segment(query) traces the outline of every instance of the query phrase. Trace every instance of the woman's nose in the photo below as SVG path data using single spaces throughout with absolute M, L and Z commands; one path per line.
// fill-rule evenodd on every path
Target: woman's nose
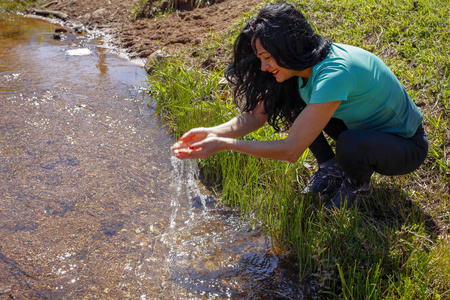
M 261 64 L 261 70 L 263 71 L 267 71 L 269 67 L 269 64 L 266 62 L 262 61 Z

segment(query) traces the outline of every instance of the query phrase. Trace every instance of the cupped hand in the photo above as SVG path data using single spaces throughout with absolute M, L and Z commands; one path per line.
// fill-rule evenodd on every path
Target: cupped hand
M 204 139 L 209 136 L 216 136 L 212 131 L 210 128 L 202 127 L 198 127 L 200 128 L 195 128 L 190 130 L 181 136 L 179 139 L 180 142 L 189 143 L 191 143 Z
M 192 129 L 181 136 L 178 142 L 173 145 L 172 148 L 174 155 L 180 159 L 188 159 L 205 158 L 216 153 L 221 150 L 216 148 L 218 147 L 217 135 L 212 132 L 209 128 L 205 128 L 201 127 Z
M 204 159 L 219 152 L 219 151 L 224 150 L 223 145 L 224 145 L 223 140 L 225 139 L 215 136 L 211 136 L 213 137 L 208 137 L 198 142 L 192 144 L 186 148 L 181 148 L 177 150 L 174 150 L 175 155 L 180 159 Z

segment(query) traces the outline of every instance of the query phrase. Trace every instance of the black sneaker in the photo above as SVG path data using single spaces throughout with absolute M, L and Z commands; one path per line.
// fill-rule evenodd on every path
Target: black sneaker
M 341 186 L 331 200 L 324 205 L 327 210 L 338 210 L 343 208 L 345 204 L 347 209 L 351 208 L 355 204 L 357 204 L 371 196 L 371 186 L 370 182 L 362 186 L 357 184 L 348 178 L 343 181 Z
M 343 177 L 340 173 L 339 175 L 329 173 L 326 169 L 320 168 L 314 173 L 311 179 L 301 193 L 304 194 L 315 194 L 328 195 L 336 191 L 341 185 L 343 181 Z

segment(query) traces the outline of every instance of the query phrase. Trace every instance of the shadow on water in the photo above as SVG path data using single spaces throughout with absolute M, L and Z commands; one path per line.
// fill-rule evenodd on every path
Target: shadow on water
M 55 40 L 51 36 L 60 25 L 18 15 L 0 15 L 0 237 L 0 296 L 22 299 L 304 299 L 303 290 L 297 283 L 296 272 L 277 257 L 270 254 L 268 243 L 258 228 L 242 222 L 229 210 L 217 207 L 214 199 L 198 181 L 195 163 L 175 160 L 170 153 L 171 139 L 158 122 L 153 110 L 145 105 L 149 100 L 145 91 L 147 77 L 141 66 L 121 58 L 115 53 L 107 50 L 100 36 L 94 33 L 79 34 L 70 29 L 61 39 Z

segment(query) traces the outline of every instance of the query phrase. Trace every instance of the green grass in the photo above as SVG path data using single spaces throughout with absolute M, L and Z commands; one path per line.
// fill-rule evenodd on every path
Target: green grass
M 25 11 L 26 8 L 34 4 L 40 4 L 44 1 L 40 0 L 24 0 L 20 1 L 14 0 L 0 0 L 0 12 L 12 12 Z
M 324 297 L 350 299 L 450 299 L 450 247 L 448 237 L 450 194 L 449 180 L 450 146 L 449 112 L 450 98 L 449 1 L 367 1 L 310 0 L 306 1 L 289 1 L 304 12 L 320 33 L 336 42 L 352 44 L 366 49 L 380 56 L 397 75 L 425 116 L 424 123 L 429 136 L 430 150 L 425 164 L 414 173 L 395 177 L 373 176 L 374 198 L 357 209 L 325 217 L 322 211 L 322 203 L 309 197 L 301 197 L 297 191 L 304 186 L 314 169 L 313 157 L 307 152 L 294 164 L 253 157 L 239 153 L 223 152 L 199 162 L 206 181 L 215 182 L 222 201 L 233 207 L 238 207 L 244 216 L 263 223 L 267 233 L 271 236 L 274 251 L 287 258 L 296 260 L 302 280 L 314 280 Z M 159 114 L 169 122 L 175 137 L 194 127 L 218 125 L 239 113 L 232 102 L 230 89 L 222 82 L 223 70 L 220 66 L 212 70 L 201 69 L 201 60 L 218 53 L 229 53 L 232 41 L 248 18 L 255 13 L 256 9 L 247 14 L 223 37 L 217 37 L 204 47 L 196 62 L 174 58 L 160 64 L 149 78 Z M 283 139 L 283 134 L 275 134 L 271 128 L 265 127 L 243 138 L 251 140 Z

